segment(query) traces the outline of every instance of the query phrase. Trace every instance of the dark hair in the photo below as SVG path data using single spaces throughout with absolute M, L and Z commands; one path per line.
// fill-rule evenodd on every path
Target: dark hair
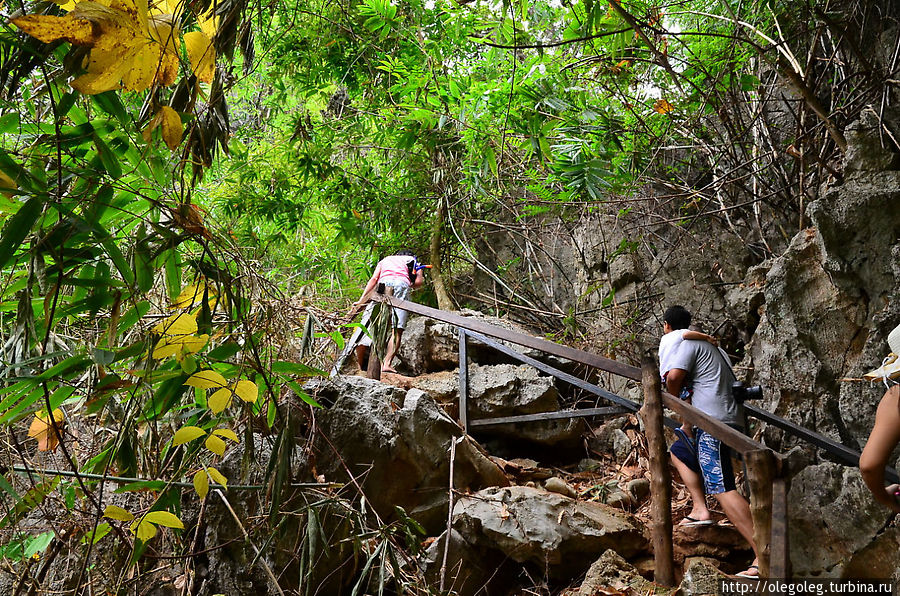
M 683 306 L 676 305 L 668 308 L 665 312 L 663 318 L 664 322 L 668 323 L 673 330 L 688 329 L 692 320 L 692 316 L 690 312 L 686 310 Z
M 396 251 L 395 256 L 409 256 L 416 257 L 416 254 L 412 251 L 408 249 L 401 249 L 401 250 Z

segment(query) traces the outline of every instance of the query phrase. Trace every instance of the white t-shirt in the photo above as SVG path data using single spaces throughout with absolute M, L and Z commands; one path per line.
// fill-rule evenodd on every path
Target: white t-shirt
M 659 345 L 658 355 L 660 366 L 660 376 L 664 381 L 666 373 L 672 368 L 672 361 L 676 352 L 682 341 L 684 341 L 683 336 L 687 329 L 678 329 L 665 334 L 661 337 Z

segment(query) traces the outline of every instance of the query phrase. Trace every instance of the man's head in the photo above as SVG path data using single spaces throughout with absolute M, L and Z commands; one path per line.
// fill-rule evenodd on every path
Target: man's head
M 401 249 L 401 250 L 396 251 L 395 256 L 411 256 L 415 258 L 416 256 L 414 252 L 408 249 Z
M 668 308 L 665 312 L 663 318 L 664 322 L 668 325 L 671 330 L 675 330 L 688 329 L 692 320 L 692 316 L 690 312 L 686 310 L 683 306 L 676 305 Z

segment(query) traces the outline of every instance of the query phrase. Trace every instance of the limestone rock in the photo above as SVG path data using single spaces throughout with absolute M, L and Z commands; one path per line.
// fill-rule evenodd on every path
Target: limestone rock
M 548 569 L 551 576 L 569 578 L 584 572 L 590 565 L 596 553 L 610 548 L 626 557 L 631 557 L 647 548 L 648 543 L 639 524 L 633 517 L 602 504 L 591 502 L 579 502 L 558 494 L 521 486 L 513 486 L 506 488 L 488 488 L 473 495 L 461 498 L 454 507 L 453 526 L 470 544 L 499 550 L 515 561 L 535 564 L 540 569 Z
M 898 155 L 886 147 L 881 146 L 879 115 L 870 107 L 862 110 L 859 120 L 847 126 L 845 130 L 845 136 L 847 143 L 847 148 L 844 158 L 844 173 L 854 171 L 881 171 L 889 169 L 896 169 Z
M 650 481 L 645 478 L 636 478 L 629 481 L 626 486 L 626 490 L 636 502 L 640 502 L 650 494 Z
M 544 483 L 544 488 L 548 491 L 563 495 L 572 498 L 577 498 L 577 493 L 573 487 L 560 478 L 555 476 L 547 479 Z
M 681 584 L 681 589 L 685 596 L 698 596 L 718 593 L 718 580 L 728 577 L 720 571 L 715 561 L 702 557 L 692 557 L 685 562 L 683 578 Z
M 575 596 L 595 596 L 599 594 L 607 594 L 614 590 L 619 593 L 652 595 L 672 594 L 676 591 L 671 588 L 665 588 L 643 578 L 638 571 L 617 553 L 613 550 L 607 550 L 590 567 L 580 587 Z
M 893 516 L 891 512 L 874 501 L 864 485 L 857 469 L 830 463 L 822 463 L 803 470 L 793 478 L 789 496 L 790 550 L 795 573 L 798 577 L 821 575 L 832 577 L 848 577 L 850 572 L 867 574 L 860 577 L 876 577 L 865 573 L 900 569 L 900 551 L 884 549 L 897 541 L 896 531 L 883 533 L 884 527 Z M 878 564 L 868 568 L 870 558 Z
M 673 539 L 674 553 L 676 561 L 684 561 L 692 557 L 708 557 L 723 561 L 744 557 L 746 564 L 750 563 L 753 557 L 751 547 L 736 529 L 732 525 L 684 526 L 678 525 L 679 520 L 674 520 Z
M 329 480 L 348 481 L 345 466 L 357 477 L 371 505 L 386 519 L 393 518 L 395 506 L 401 506 L 427 529 L 434 531 L 445 523 L 447 514 L 450 441 L 462 436 L 461 429 L 424 393 L 415 389 L 405 391 L 368 379 L 357 377 L 336 377 L 328 380 L 322 379 L 308 383 L 307 391 L 318 397 L 326 396 L 333 406 L 317 413 L 317 423 L 321 432 L 314 445 L 318 471 Z M 488 486 L 503 486 L 507 484 L 506 477 L 473 440 L 467 438 L 458 445 L 456 452 L 454 487 L 458 490 L 475 490 Z
M 509 586 L 515 570 L 508 563 L 499 551 L 475 547 L 467 542 L 458 531 L 450 529 L 449 539 L 446 531 L 433 541 L 419 560 L 419 565 L 430 585 L 435 588 L 441 586 L 441 575 L 444 562 L 444 551 L 447 550 L 446 569 L 444 576 L 444 588 L 456 596 L 503 596 L 509 593 Z

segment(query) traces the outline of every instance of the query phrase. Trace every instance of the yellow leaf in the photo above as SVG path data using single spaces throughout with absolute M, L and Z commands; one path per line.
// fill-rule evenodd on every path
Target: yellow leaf
M 10 192 L 3 192 L 6 191 L 13 191 L 17 190 L 17 185 L 13 179 L 1 171 L 0 172 L 0 194 L 2 194 L 8 198 L 12 198 L 14 194 Z
M 238 397 L 244 401 L 250 403 L 255 403 L 258 398 L 258 388 L 256 384 L 248 380 L 239 380 L 236 384 L 234 390 Z
M 181 338 L 163 337 L 155 345 L 152 354 L 152 358 L 159 360 L 174 355 L 180 351 L 182 344 Z
M 203 33 L 210 39 L 214 38 L 218 29 L 219 17 L 215 16 L 213 10 L 212 10 L 198 17 L 198 22 Z
M 209 340 L 209 334 L 203 334 L 198 336 L 190 336 L 186 337 L 181 340 L 182 346 L 182 351 L 185 353 L 196 353 L 200 351 L 205 347 Z
M 212 394 L 208 400 L 208 405 L 210 409 L 214 414 L 218 414 L 225 410 L 230 404 L 232 396 L 231 390 L 227 389 L 221 389 Z
M 215 468 L 210 467 L 206 469 L 210 478 L 217 483 L 227 488 L 227 478 L 223 475 Z
M 193 476 L 193 484 L 196 492 L 201 499 L 205 498 L 209 490 L 209 478 L 205 470 L 200 470 Z
M 196 426 L 184 426 L 175 432 L 172 442 L 172 446 L 177 446 L 194 440 L 207 434 L 204 430 Z
M 184 41 L 192 71 L 201 82 L 212 83 L 215 72 L 215 61 L 216 57 L 214 48 L 210 37 L 203 31 L 197 32 L 190 32 L 184 35 Z
M 213 388 L 223 388 L 227 386 L 227 381 L 222 375 L 215 371 L 209 369 L 195 372 L 184 384 L 190 386 L 204 389 Z
M 62 17 L 46 15 L 26 15 L 12 19 L 12 23 L 28 34 L 42 42 L 49 43 L 61 39 L 77 45 L 90 45 L 94 40 L 92 23 L 85 19 L 78 18 L 68 15 Z
M 167 511 L 153 511 L 146 514 L 144 520 L 151 523 L 177 529 L 184 529 L 184 525 L 178 517 Z
M 674 110 L 674 107 L 667 100 L 663 99 L 658 99 L 653 106 L 654 111 L 660 114 L 665 114 L 670 112 Z
M 168 317 L 156 325 L 153 329 L 156 333 L 169 336 L 192 335 L 196 333 L 198 329 L 195 316 L 185 313 L 181 313 Z
M 239 440 L 238 436 L 232 430 L 228 429 L 217 429 L 213 431 L 212 430 L 212 434 L 223 437 L 227 438 L 237 443 Z
M 223 440 L 216 436 L 210 435 L 207 439 L 205 445 L 207 449 L 219 456 L 223 455 L 226 449 L 226 444 Z
M 60 440 L 60 434 L 64 421 L 64 413 L 59 409 L 53 410 L 53 418 L 55 421 L 55 427 L 50 421 L 50 416 L 45 412 L 36 412 L 35 417 L 29 428 L 28 437 L 38 440 L 38 451 L 55 451 L 59 444 Z
M 170 150 L 175 150 L 181 142 L 183 131 L 181 119 L 177 112 L 169 106 L 160 107 L 162 135 L 164 141 Z
M 206 285 L 205 280 L 198 284 L 193 284 L 186 286 L 172 303 L 172 308 L 185 309 L 191 308 L 202 300 L 202 296 Z M 160 112 L 154 119 L 162 117 Z
M 147 542 L 155 536 L 157 532 L 156 526 L 146 521 L 139 521 L 136 526 L 136 531 L 133 523 L 131 530 L 135 532 L 137 538 L 143 542 Z
M 113 505 L 108 505 L 104 511 L 103 516 L 116 520 L 123 521 L 131 521 L 135 518 L 130 512 L 120 507 Z
M 70 12 L 75 8 L 76 4 L 76 0 L 54 0 L 60 7 L 63 11 Z

